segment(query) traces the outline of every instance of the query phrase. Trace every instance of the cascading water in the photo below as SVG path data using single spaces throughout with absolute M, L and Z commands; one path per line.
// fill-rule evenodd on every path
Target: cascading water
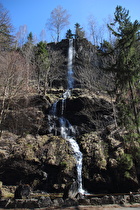
M 56 116 L 57 105 L 58 101 L 56 102 L 52 105 L 52 107 L 48 116 L 49 126 L 49 132 L 52 133 L 53 132 L 55 136 L 57 135 L 57 131 L 56 120 L 57 117 Z
M 67 83 L 67 89 L 65 93 L 63 95 L 62 103 L 62 107 L 61 116 L 59 117 L 60 131 L 62 137 L 68 141 L 72 149 L 74 157 L 75 157 L 76 161 L 77 170 L 77 174 L 78 192 L 79 192 L 83 194 L 85 192 L 82 187 L 82 154 L 80 151 L 80 150 L 79 146 L 74 138 L 75 134 L 75 130 L 74 128 L 66 118 L 64 118 L 63 113 L 64 115 L 65 105 L 66 99 L 70 97 L 71 95 L 71 89 L 75 88 L 74 87 L 73 68 L 73 54 L 74 56 L 73 40 L 69 38 L 68 60 L 68 64 Z M 50 112 L 49 118 L 52 118 L 48 120 L 50 121 L 51 123 L 52 119 L 54 120 L 54 124 L 52 126 L 52 122 L 50 125 L 50 132 L 54 131 L 52 132 L 55 134 L 57 133 L 56 128 L 56 123 L 55 119 L 57 118 L 57 105 L 58 101 L 55 103 L 54 103 Z M 53 117 L 50 117 L 51 116 Z
M 80 151 L 79 146 L 74 138 L 75 137 L 70 137 L 72 136 L 70 135 L 74 136 L 75 132 L 74 128 L 73 127 L 69 122 L 68 120 L 63 117 L 60 118 L 61 132 L 61 136 L 69 142 L 71 147 L 73 151 L 73 154 L 76 160 L 77 172 L 78 191 L 81 193 L 84 193 L 84 190 L 82 188 L 82 153 Z
M 72 39 L 69 39 L 69 43 L 68 58 L 68 76 L 67 80 L 68 84 L 68 88 L 67 89 L 69 90 L 73 88 L 74 87 L 74 83 L 73 70 L 73 56 L 74 54 L 73 41 Z

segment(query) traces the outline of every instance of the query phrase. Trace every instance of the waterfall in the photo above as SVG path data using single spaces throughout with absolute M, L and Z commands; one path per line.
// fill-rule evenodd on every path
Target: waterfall
M 59 117 L 60 133 L 62 137 L 68 141 L 72 150 L 74 156 L 76 160 L 77 175 L 78 191 L 79 192 L 83 194 L 85 192 L 82 187 L 82 154 L 80 151 L 80 150 L 79 146 L 74 137 L 75 137 L 75 133 L 76 133 L 74 128 L 67 119 L 64 118 L 63 114 L 64 114 L 66 99 L 70 97 L 71 95 L 71 91 L 74 87 L 73 67 L 73 58 L 74 54 L 73 41 L 72 39 L 69 39 L 68 58 L 68 63 L 67 82 L 67 89 L 65 93 L 63 94 L 62 98 L 62 107 L 61 116 Z M 50 112 L 49 119 L 50 117 L 49 122 L 52 122 L 52 120 L 54 121 L 52 126 L 52 123 L 50 123 L 50 132 L 54 131 L 53 132 L 54 134 L 58 133 L 56 131 L 56 117 L 58 120 L 57 113 L 57 105 L 58 101 L 55 103 L 54 103 Z
M 69 122 L 68 120 L 63 117 L 60 117 L 61 132 L 61 136 L 69 142 L 71 147 L 73 151 L 73 154 L 76 160 L 77 174 L 78 189 L 78 193 L 79 192 L 83 194 L 84 192 L 84 190 L 82 188 L 82 152 L 81 154 L 79 146 L 78 144 L 74 138 L 75 131 L 73 127 Z M 71 136 L 72 134 L 72 138 Z
M 67 76 L 68 88 L 67 89 L 69 90 L 73 88 L 74 86 L 73 70 L 73 58 L 74 52 L 73 43 L 73 39 L 69 39 L 69 43 L 68 56 L 68 78 Z
M 57 105 L 58 101 L 56 102 L 52 105 L 52 107 L 48 116 L 49 127 L 49 131 L 50 133 L 54 133 L 55 137 L 57 134 L 57 128 L 56 123 L 57 115 L 56 117 L 57 112 L 56 114 L 57 109 Z

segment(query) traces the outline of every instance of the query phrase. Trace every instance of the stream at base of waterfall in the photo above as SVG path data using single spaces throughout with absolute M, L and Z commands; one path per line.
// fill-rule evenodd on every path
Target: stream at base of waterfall
M 68 58 L 67 85 L 67 89 L 65 93 L 64 93 L 62 97 L 62 101 L 61 116 L 59 117 L 57 117 L 57 105 L 58 101 L 53 104 L 48 117 L 50 124 L 50 134 L 52 131 L 54 135 L 57 135 L 57 125 L 56 127 L 57 122 L 55 121 L 59 121 L 60 133 L 62 137 L 68 141 L 73 152 L 73 154 L 76 160 L 77 175 L 78 191 L 79 193 L 84 194 L 85 194 L 85 192 L 82 187 L 82 162 L 83 156 L 80 150 L 79 146 L 74 137 L 75 135 L 75 130 L 74 128 L 66 118 L 64 118 L 63 114 L 64 112 L 66 100 L 67 98 L 71 97 L 71 91 L 74 87 L 73 68 L 73 58 L 74 54 L 73 39 L 69 39 Z

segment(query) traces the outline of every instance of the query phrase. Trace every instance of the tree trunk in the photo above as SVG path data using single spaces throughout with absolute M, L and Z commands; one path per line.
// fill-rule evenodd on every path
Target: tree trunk
M 133 110 L 135 121 L 137 132 L 139 135 L 140 133 L 138 119 L 138 112 L 134 99 L 135 101 L 135 95 L 134 94 L 132 85 L 130 81 L 129 80 L 129 85 L 131 96 L 132 102 Z

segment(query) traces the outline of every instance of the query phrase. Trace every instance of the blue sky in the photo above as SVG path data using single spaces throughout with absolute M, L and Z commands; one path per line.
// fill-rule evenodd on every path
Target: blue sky
M 46 22 L 50 15 L 51 11 L 59 5 L 66 9 L 71 16 L 70 19 L 70 25 L 64 29 L 61 35 L 61 38 L 64 38 L 64 35 L 69 28 L 74 31 L 74 24 L 78 22 L 83 28 L 87 30 L 86 25 L 87 27 L 88 17 L 92 14 L 96 20 L 99 24 L 103 24 L 104 20 L 108 18 L 109 15 L 113 17 L 114 12 L 117 5 L 124 7 L 129 10 L 132 21 L 136 20 L 136 19 L 140 21 L 140 0 L 0 0 L 0 1 L 7 10 L 9 10 L 12 24 L 15 28 L 15 32 L 18 31 L 20 26 L 26 24 L 28 28 L 28 32 L 32 32 L 34 34 L 39 38 L 41 32 L 45 27 Z M 48 31 L 46 31 L 46 40 L 51 41 L 50 35 Z

